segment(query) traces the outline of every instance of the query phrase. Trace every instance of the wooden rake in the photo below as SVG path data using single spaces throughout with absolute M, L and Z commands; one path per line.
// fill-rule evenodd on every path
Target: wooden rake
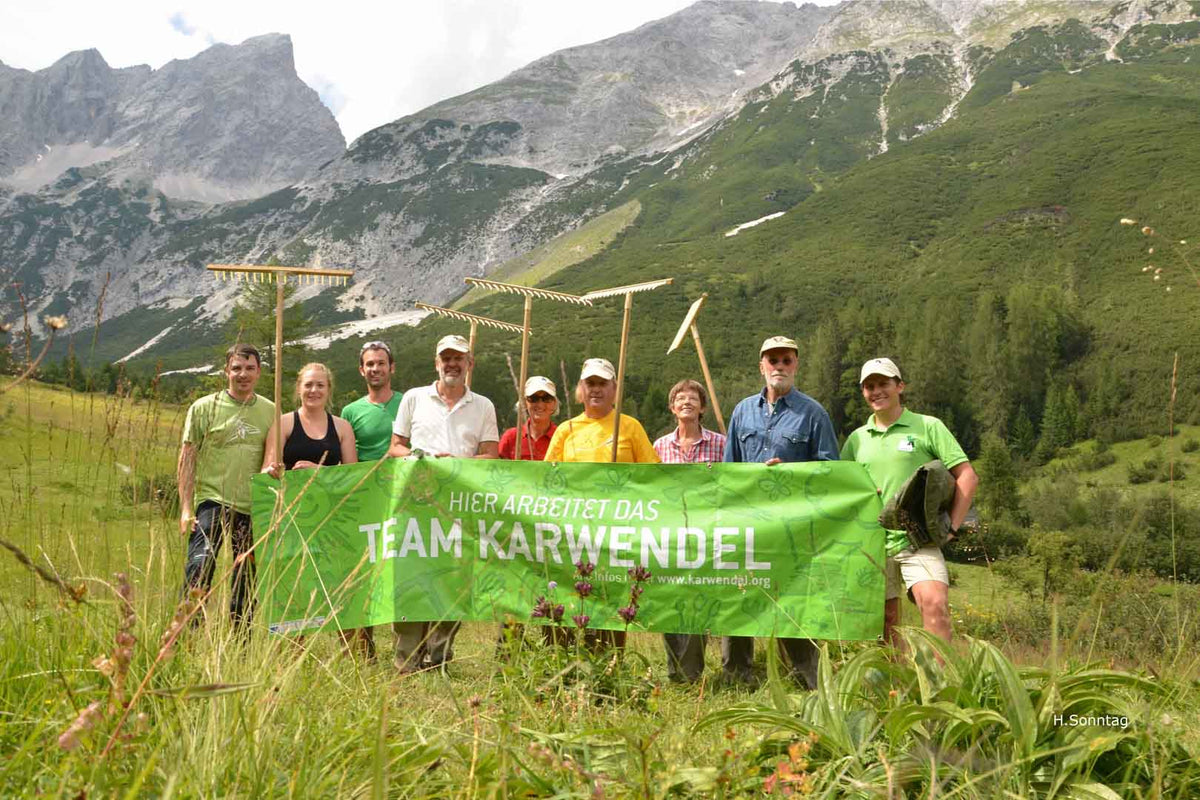
M 532 299 L 537 298 L 578 305 L 592 306 L 589 298 L 538 288 L 494 281 L 479 278 L 467 277 L 465 283 L 486 289 L 523 296 L 524 301 L 520 371 L 520 383 L 517 394 L 523 395 L 525 383 L 528 377 L 528 353 L 532 304 Z M 525 406 L 524 397 L 519 395 L 517 404 L 518 414 L 517 424 L 518 436 L 516 455 L 519 460 L 523 451 L 523 445 L 525 434 Z
M 673 283 L 673 277 L 589 292 L 582 297 L 588 301 L 617 296 L 625 297 L 622 326 L 617 377 L 615 414 L 611 458 L 611 462 L 616 462 L 619 444 L 619 433 L 623 396 L 628 337 L 631 322 L 632 300 L 634 294 L 656 289 Z
M 709 368 L 701 342 L 700 334 L 695 320 L 708 295 L 704 293 L 692 304 L 667 352 L 668 355 L 680 346 L 689 330 L 695 343 L 699 360 L 720 430 L 722 434 L 726 434 L 726 426 L 717 397 Z
M 273 281 L 276 285 L 275 338 L 274 364 L 275 450 L 277 458 L 282 459 L 281 403 L 282 357 L 284 308 L 284 287 L 290 281 L 296 284 L 313 284 L 346 285 L 354 273 L 350 270 L 342 270 L 279 266 L 220 264 L 211 264 L 206 267 L 220 281 L 231 281 L 263 283 Z

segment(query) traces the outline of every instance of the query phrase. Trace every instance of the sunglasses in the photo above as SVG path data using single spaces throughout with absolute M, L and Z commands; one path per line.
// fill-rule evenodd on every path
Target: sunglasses
M 390 357 L 392 353 L 389 345 L 382 341 L 372 341 L 364 344 L 361 348 L 360 353 L 363 353 L 369 350 L 377 349 L 384 350 Z
M 526 398 L 530 402 L 535 402 L 546 403 L 554 401 L 554 397 L 548 394 L 541 393 Z

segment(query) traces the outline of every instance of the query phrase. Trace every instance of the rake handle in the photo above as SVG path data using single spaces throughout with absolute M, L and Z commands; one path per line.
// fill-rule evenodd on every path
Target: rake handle
M 618 454 L 620 426 L 623 400 L 624 378 L 626 362 L 627 344 L 630 326 L 633 294 L 628 292 L 625 296 L 617 376 L 615 413 L 611 457 L 611 462 L 616 463 Z

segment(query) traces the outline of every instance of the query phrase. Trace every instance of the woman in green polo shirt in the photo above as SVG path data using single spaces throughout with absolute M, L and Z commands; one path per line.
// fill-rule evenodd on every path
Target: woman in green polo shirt
M 860 462 L 866 466 L 885 501 L 891 497 L 919 466 L 939 459 L 955 478 L 956 487 L 950 513 L 951 527 L 957 531 L 966 517 L 978 485 L 978 478 L 961 447 L 945 425 L 937 418 L 912 412 L 903 406 L 904 383 L 899 370 L 889 358 L 876 358 L 864 363 L 859 377 L 862 394 L 873 413 L 865 424 L 850 434 L 841 450 L 841 459 Z M 948 604 L 949 575 L 943 555 L 938 547 L 913 548 L 904 531 L 887 530 L 887 585 L 884 627 L 885 642 L 898 645 L 894 630 L 899 620 L 900 583 L 902 579 L 910 598 L 920 610 L 924 628 L 948 641 L 952 635 Z

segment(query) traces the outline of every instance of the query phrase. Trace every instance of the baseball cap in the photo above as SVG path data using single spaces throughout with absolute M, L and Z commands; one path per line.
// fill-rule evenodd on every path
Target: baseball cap
M 545 392 L 557 399 L 555 384 L 549 379 L 543 376 L 532 376 L 525 382 L 524 393 L 525 397 L 531 397 L 540 391 Z
M 585 360 L 581 371 L 580 380 L 584 380 L 589 377 L 600 377 L 606 380 L 615 380 L 616 372 L 611 362 L 606 359 L 600 358 L 593 358 Z
M 785 348 L 794 350 L 798 353 L 799 348 L 797 344 L 793 339 L 783 336 L 772 336 L 764 340 L 760 349 L 760 355 L 771 349 L 776 349 Z
M 865 381 L 868 376 L 875 374 L 902 380 L 900 371 L 893 361 L 887 358 L 875 358 L 864 363 L 860 375 L 860 385 Z
M 451 350 L 463 353 L 470 353 L 470 347 L 467 340 L 461 336 L 457 335 L 448 335 L 443 337 L 438 341 L 435 352 L 438 354 L 446 350 Z

